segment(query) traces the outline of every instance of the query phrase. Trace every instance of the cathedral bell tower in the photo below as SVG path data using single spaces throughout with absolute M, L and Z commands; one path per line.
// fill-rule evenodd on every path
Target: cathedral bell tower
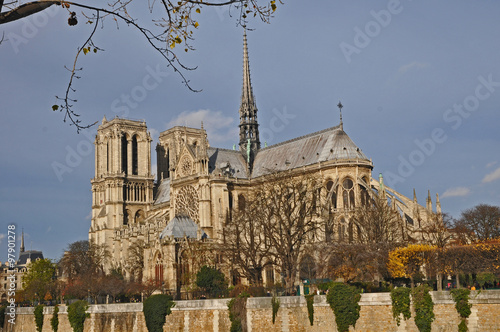
M 153 177 L 150 172 L 151 168 L 151 138 L 144 121 L 138 121 L 116 118 L 108 122 L 105 116 L 97 131 L 95 142 L 95 177 L 91 180 L 92 188 L 92 218 L 89 239 L 95 243 L 108 245 L 111 249 L 114 231 L 124 227 L 131 226 L 142 223 L 146 214 L 148 207 L 153 202 Z
M 243 66 L 243 84 L 239 112 L 240 122 L 239 147 L 247 162 L 247 167 L 250 170 L 258 150 L 260 149 L 260 145 L 257 115 L 257 108 L 251 84 L 248 53 L 246 29 L 244 33 Z

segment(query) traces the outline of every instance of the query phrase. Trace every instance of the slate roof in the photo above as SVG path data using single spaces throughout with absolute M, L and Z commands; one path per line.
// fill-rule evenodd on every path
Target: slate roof
M 209 147 L 207 151 L 209 158 L 209 173 L 216 175 L 221 174 L 222 176 L 227 175 L 238 178 L 247 178 L 246 167 L 246 162 L 242 154 L 239 150 L 232 150 Z
M 29 251 L 21 252 L 19 255 L 19 257 L 17 261 L 17 265 L 26 265 L 29 257 L 31 260 L 31 262 L 33 262 L 38 259 L 44 259 L 44 257 L 42 251 L 28 250 Z
M 257 177 L 268 174 L 275 171 L 279 171 L 296 168 L 313 164 L 320 162 L 335 160 L 364 160 L 369 161 L 369 159 L 353 142 L 340 126 L 330 128 L 264 148 L 258 151 L 253 166 L 252 177 Z
M 156 198 L 153 204 L 155 205 L 164 203 L 170 201 L 170 182 L 171 182 L 170 178 L 167 178 L 162 180 L 157 193 Z
M 193 239 L 197 239 L 198 226 L 190 217 L 186 216 L 177 216 L 173 218 L 173 219 L 169 221 L 167 225 L 163 230 L 160 235 L 160 239 L 162 239 L 171 236 L 175 238 L 183 238 L 185 237 Z M 207 234 L 202 230 L 201 232 L 202 238 L 206 238 Z

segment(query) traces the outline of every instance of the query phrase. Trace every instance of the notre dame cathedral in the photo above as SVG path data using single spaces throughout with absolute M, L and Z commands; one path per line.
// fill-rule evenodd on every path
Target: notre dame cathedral
M 401 222 L 417 227 L 419 222 L 432 212 L 430 194 L 425 208 L 418 204 L 415 197 L 410 199 L 383 185 L 383 179 L 373 179 L 371 174 L 373 167 L 372 161 L 354 143 L 343 129 L 342 120 L 338 126 L 325 129 L 263 148 L 259 139 L 258 113 L 251 85 L 247 43 L 245 34 L 243 52 L 243 83 L 239 115 L 239 148 L 231 150 L 211 147 L 202 123 L 201 128 L 173 127 L 161 133 L 156 147 L 157 157 L 157 180 L 153 177 L 151 167 L 151 137 L 145 122 L 118 118 L 108 121 L 105 117 L 99 126 L 95 141 L 95 177 L 91 180 L 92 190 L 92 216 L 88 239 L 95 244 L 106 245 L 112 256 L 106 269 L 120 266 L 128 278 L 137 277 L 137 273 L 130 265 L 130 249 L 135 243 L 142 256 L 140 279 L 161 282 L 165 289 L 175 290 L 180 287 L 178 263 L 179 259 L 178 244 L 182 241 L 200 241 L 205 238 L 216 242 L 220 236 L 228 211 L 242 202 L 255 180 L 277 172 L 300 169 L 320 179 L 327 191 L 331 192 L 333 208 L 341 213 L 362 205 L 363 193 L 372 188 L 383 188 L 386 196 L 401 217 Z M 345 212 L 335 232 L 337 240 L 341 240 L 349 230 L 349 214 Z M 437 197 L 436 208 L 440 213 L 440 205 Z

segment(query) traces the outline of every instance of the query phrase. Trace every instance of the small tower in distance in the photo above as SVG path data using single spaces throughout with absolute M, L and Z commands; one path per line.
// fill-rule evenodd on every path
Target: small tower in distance
M 20 253 L 24 253 L 25 252 L 24 237 L 24 230 L 22 229 L 21 243 L 20 248 Z

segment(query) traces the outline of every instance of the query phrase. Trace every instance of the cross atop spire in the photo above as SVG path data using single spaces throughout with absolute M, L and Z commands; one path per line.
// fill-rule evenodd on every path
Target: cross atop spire
M 260 148 L 260 144 L 257 117 L 257 109 L 251 84 L 248 52 L 246 30 L 245 28 L 243 39 L 243 81 L 242 92 L 239 111 L 240 123 L 240 139 L 239 143 L 240 151 L 246 156 L 248 152 L 248 142 L 250 142 L 250 160 L 248 168 L 251 168 L 251 164 L 253 161 L 257 152 Z
M 340 116 L 340 127 L 343 131 L 343 125 L 342 114 L 342 110 L 343 106 L 341 102 L 340 100 L 337 106 L 339 108 Z

